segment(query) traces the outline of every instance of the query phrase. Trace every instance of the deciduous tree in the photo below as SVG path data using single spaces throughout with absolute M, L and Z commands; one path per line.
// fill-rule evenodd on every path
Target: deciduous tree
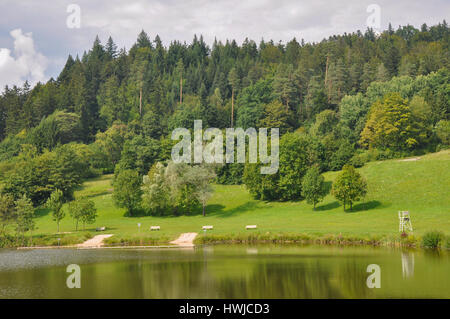
M 52 211 L 53 219 L 57 224 L 57 231 L 59 234 L 60 230 L 60 222 L 65 216 L 65 212 L 62 208 L 64 199 L 62 191 L 58 189 L 55 190 L 55 191 L 51 193 L 50 197 L 47 201 L 46 203 L 46 207 L 50 209 Z
M 343 203 L 345 212 L 346 205 L 350 205 L 350 210 L 352 210 L 354 202 L 360 200 L 366 195 L 367 191 L 367 184 L 365 180 L 356 170 L 353 166 L 349 165 L 345 165 L 342 170 L 342 171 L 336 178 L 333 184 L 332 189 L 332 193 L 339 201 Z
M 323 200 L 327 193 L 326 184 L 325 186 L 324 178 L 321 174 L 317 166 L 313 166 L 308 170 L 303 178 L 302 183 L 302 195 L 306 200 L 308 204 L 313 204 L 313 208 L 315 211 L 316 204 Z

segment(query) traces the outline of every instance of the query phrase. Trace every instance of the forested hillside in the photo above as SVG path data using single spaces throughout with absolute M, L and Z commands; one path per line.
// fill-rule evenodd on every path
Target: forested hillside
M 91 49 L 80 57 L 70 56 L 58 77 L 32 87 L 27 82 L 21 87 L 5 87 L 0 98 L 0 192 L 11 201 L 25 194 L 35 205 L 43 203 L 55 189 L 61 190 L 66 198 L 70 199 L 76 186 L 89 176 L 132 169 L 141 176 L 146 175 L 154 164 L 168 160 L 173 143 L 170 138 L 171 129 L 178 127 L 192 128 L 194 119 L 203 119 L 203 127 L 225 128 L 230 127 L 279 127 L 282 134 L 280 148 L 280 170 L 274 177 L 255 174 L 255 167 L 236 164 L 216 167 L 217 183 L 230 184 L 245 183 L 256 197 L 287 200 L 301 197 L 301 180 L 307 168 L 318 164 L 320 171 L 339 170 L 347 163 L 359 167 L 368 161 L 431 152 L 448 147 L 450 140 L 449 106 L 450 102 L 449 66 L 450 56 L 450 34 L 448 24 L 444 21 L 438 25 L 417 29 L 410 25 L 387 30 L 377 36 L 373 30 L 333 36 L 318 43 L 305 43 L 294 38 L 287 43 L 259 42 L 247 39 L 239 46 L 233 39 L 225 42 L 215 41 L 210 48 L 199 36 L 189 44 L 176 41 L 165 47 L 157 34 L 153 40 L 143 30 L 130 50 L 119 49 L 110 37 L 104 44 L 97 37 Z

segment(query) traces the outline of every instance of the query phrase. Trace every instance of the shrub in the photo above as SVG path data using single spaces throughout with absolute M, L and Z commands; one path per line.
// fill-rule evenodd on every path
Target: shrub
M 450 146 L 450 121 L 446 120 L 440 120 L 436 125 L 435 132 L 436 130 L 436 134 L 442 143 L 443 144 L 448 146 L 449 144 Z
M 331 170 L 335 171 L 343 169 L 341 168 L 350 161 L 355 152 L 353 147 L 348 141 L 344 141 L 342 142 L 341 142 L 339 147 L 336 151 L 332 153 L 330 163 L 329 165 Z
M 0 236 L 0 248 L 10 248 L 15 246 L 15 244 L 16 240 L 15 240 L 14 236 L 6 234 L 2 236 Z
M 244 170 L 244 164 L 240 163 L 231 163 L 233 164 L 222 165 L 216 166 L 217 182 L 218 184 L 231 185 L 237 185 L 242 184 L 242 178 Z
M 428 248 L 438 248 L 443 240 L 444 239 L 444 235 L 440 232 L 436 231 L 432 231 L 425 233 L 425 234 L 422 239 L 422 246 Z
M 358 153 L 360 154 L 355 154 L 350 160 L 350 164 L 356 168 L 359 168 L 365 166 L 363 165 L 369 161 L 369 159 L 367 153 Z

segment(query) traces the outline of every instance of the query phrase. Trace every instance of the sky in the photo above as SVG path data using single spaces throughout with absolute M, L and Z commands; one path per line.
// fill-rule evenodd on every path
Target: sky
M 57 77 L 69 55 L 81 55 L 92 47 L 96 34 L 104 44 L 110 35 L 119 47 L 130 48 L 143 28 L 153 40 L 158 33 L 166 47 L 173 40 L 191 42 L 195 34 L 202 35 L 207 43 L 211 44 L 215 38 L 224 42 L 228 39 L 235 39 L 239 44 L 247 37 L 259 43 L 260 39 L 286 42 L 295 37 L 299 40 L 303 38 L 307 42 L 317 42 L 332 35 L 366 30 L 369 24 L 376 29 L 385 30 L 390 22 L 395 27 L 410 24 L 419 28 L 423 23 L 434 25 L 450 17 L 450 0 L 399 0 L 395 1 L 365 0 L 326 1 L 322 0 L 115 0 L 0 0 L 0 89 L 6 85 L 21 85 L 25 79 L 33 84 L 46 81 L 51 77 Z

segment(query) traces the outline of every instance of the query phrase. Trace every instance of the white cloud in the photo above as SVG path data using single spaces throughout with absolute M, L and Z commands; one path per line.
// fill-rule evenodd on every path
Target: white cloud
M 22 29 L 15 29 L 10 32 L 11 37 L 14 39 L 14 54 L 12 54 L 11 50 L 6 48 L 0 48 L 0 91 L 2 91 L 5 85 L 22 85 L 25 80 L 27 80 L 33 85 L 40 81 L 44 81 L 46 78 L 45 73 L 48 63 L 47 58 L 36 50 L 32 36 L 32 33 L 22 33 Z
M 339 1 L 317 0 L 217 0 L 213 1 L 203 0 L 111 0 L 95 1 L 81 0 L 82 26 L 98 34 L 105 40 L 110 34 L 119 45 L 129 47 L 143 28 L 152 38 L 158 33 L 166 45 L 172 40 L 191 41 L 194 33 L 203 35 L 206 42 L 211 44 L 216 37 L 218 40 L 235 39 L 240 43 L 247 37 L 258 42 L 262 37 L 266 40 L 272 39 L 276 42 L 280 40 L 286 42 L 295 37 L 299 40 L 303 38 L 307 41 L 319 41 L 332 35 L 366 30 L 367 6 L 373 3 L 373 0 L 351 0 Z M 445 19 L 449 7 L 448 0 L 429 0 L 425 2 L 418 0 L 405 0 L 393 2 L 386 0 L 377 0 L 381 8 L 382 29 L 386 29 L 389 22 L 394 26 L 412 24 L 418 27 L 426 21 L 430 26 Z M 90 36 L 89 45 L 93 41 Z
M 23 30 L 33 30 L 33 37 L 49 61 L 45 71 L 46 75 L 56 77 L 61 70 L 69 53 L 73 56 L 91 48 L 97 34 L 104 44 L 110 34 L 118 46 L 129 48 L 133 45 L 139 32 L 144 29 L 152 39 L 158 34 L 166 47 L 173 40 L 191 42 L 194 34 L 203 35 L 205 41 L 211 45 L 216 37 L 218 40 L 235 39 L 239 44 L 247 37 L 254 40 L 258 43 L 261 39 L 287 42 L 294 37 L 308 41 L 319 41 L 332 35 L 354 32 L 359 29 L 364 32 L 367 27 L 366 23 L 368 15 L 367 6 L 374 3 L 381 6 L 381 30 L 386 29 L 390 21 L 395 29 L 399 25 L 411 24 L 419 29 L 422 23 L 433 25 L 449 17 L 450 0 L 399 0 L 395 1 L 383 0 L 343 0 L 339 1 L 319 0 L 131 0 L 76 0 L 38 0 L 0 0 L 0 48 L 10 48 L 1 50 L 2 62 L 10 64 L 12 56 L 16 64 L 18 59 L 7 34 L 3 30 L 11 30 L 19 27 Z M 78 4 L 81 9 L 81 29 L 67 29 L 66 22 L 68 15 L 66 6 L 72 3 Z M 13 80 L 17 82 L 17 77 L 23 79 L 26 75 L 18 74 L 17 67 L 9 67 L 6 79 L 4 74 L 6 69 L 0 69 L 0 85 Z M 35 73 L 43 69 L 33 68 Z

